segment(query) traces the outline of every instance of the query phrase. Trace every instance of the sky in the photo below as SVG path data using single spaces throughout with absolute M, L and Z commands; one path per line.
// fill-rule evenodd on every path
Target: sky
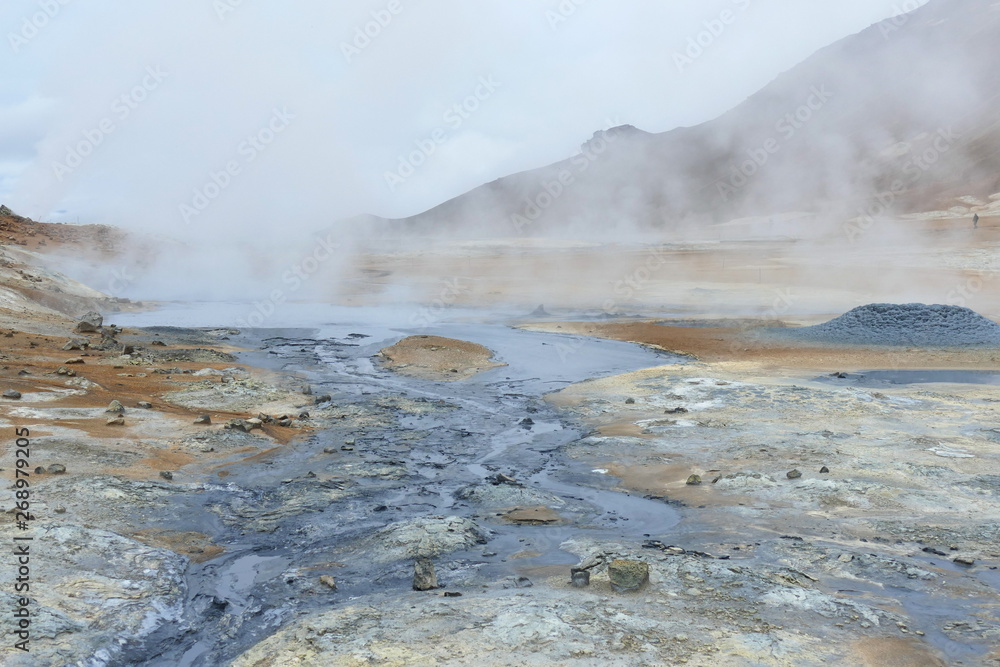
M 5 0 L 0 9 L 0 202 L 35 220 L 108 224 L 177 237 L 271 236 L 321 228 L 334 221 L 366 212 L 395 218 L 415 214 L 495 178 L 568 158 L 596 131 L 625 123 L 653 133 L 698 124 L 722 114 L 825 45 L 923 4 L 926 0 L 842 0 L 836 4 L 780 0 L 700 0 L 616 3 L 594 0 L 481 0 L 475 3 L 438 0 L 382 0 L 330 3 L 317 0 L 178 0 L 136 3 L 69 0 Z

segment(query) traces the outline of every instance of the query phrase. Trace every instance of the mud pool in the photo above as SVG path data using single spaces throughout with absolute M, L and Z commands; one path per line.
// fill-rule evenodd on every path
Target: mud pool
M 204 532 L 227 550 L 223 556 L 189 567 L 184 615 L 127 652 L 130 664 L 167 665 L 210 665 L 229 660 L 299 614 L 410 587 L 412 559 L 381 561 L 364 540 L 387 525 L 425 516 L 470 516 L 489 534 L 485 544 L 438 559 L 438 576 L 444 587 L 477 579 L 510 580 L 512 586 L 529 585 L 521 573 L 546 566 L 576 564 L 579 559 L 558 547 L 570 537 L 636 542 L 650 536 L 667 541 L 680 516 L 677 509 L 661 501 L 615 491 L 609 478 L 565 458 L 560 449 L 582 436 L 580 430 L 541 401 L 542 394 L 582 380 L 674 362 L 676 358 L 631 344 L 526 332 L 499 325 L 444 323 L 416 330 L 395 329 L 378 322 L 351 321 L 353 312 L 294 313 L 292 320 L 313 319 L 313 327 L 248 330 L 231 341 L 256 351 L 240 355 L 243 363 L 300 374 L 316 395 L 330 394 L 331 402 L 303 409 L 333 411 L 343 405 L 366 412 L 365 425 L 334 426 L 262 459 L 229 467 L 224 481 L 206 476 L 201 493 L 179 494 L 146 520 L 160 528 Z M 413 332 L 477 341 L 495 351 L 496 358 L 508 364 L 459 383 L 438 383 L 402 377 L 378 368 L 372 357 L 382 348 Z M 518 496 L 558 509 L 558 519 L 526 525 L 507 521 L 494 509 L 518 503 L 501 499 L 493 503 L 462 499 L 462 489 L 499 489 L 486 480 L 499 473 L 518 481 Z M 214 305 L 200 309 L 184 308 L 117 318 L 122 326 L 172 325 L 210 327 L 228 326 Z M 324 573 L 336 577 L 337 593 L 315 594 L 311 582 Z

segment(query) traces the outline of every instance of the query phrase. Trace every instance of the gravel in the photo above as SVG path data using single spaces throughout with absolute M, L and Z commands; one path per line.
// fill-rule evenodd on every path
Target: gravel
M 861 306 L 823 324 L 806 327 L 769 330 L 770 335 L 803 341 L 842 344 L 945 347 L 954 346 L 1000 346 L 1000 325 L 967 308 L 953 305 L 899 304 L 878 303 Z

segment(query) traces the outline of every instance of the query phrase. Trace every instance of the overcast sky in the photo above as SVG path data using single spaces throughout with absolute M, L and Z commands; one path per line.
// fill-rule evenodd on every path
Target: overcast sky
M 841 0 L 836 3 L 783 0 L 609 0 L 381 0 L 332 3 L 315 0 L 180 0 L 124 3 L 93 0 L 3 0 L 0 19 L 5 32 L 0 61 L 0 202 L 38 220 L 97 222 L 170 233 L 247 231 L 311 229 L 362 211 L 393 217 L 417 213 L 487 181 L 571 156 L 595 130 L 626 123 L 654 133 L 699 123 L 721 114 L 823 46 L 918 5 L 925 0 Z

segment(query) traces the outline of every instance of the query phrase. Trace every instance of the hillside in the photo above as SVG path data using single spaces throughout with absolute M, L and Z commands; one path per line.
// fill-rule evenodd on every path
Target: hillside
M 805 212 L 839 220 L 867 215 L 953 209 L 953 215 L 970 217 L 977 210 L 994 213 L 989 196 L 1000 191 L 1000 125 L 993 110 L 1000 88 L 995 62 L 1000 35 L 1000 6 L 968 0 L 934 0 L 911 14 L 869 28 L 821 50 L 722 116 L 701 125 L 654 134 L 628 126 L 601 131 L 581 147 L 581 153 L 554 164 L 498 179 L 411 218 L 381 222 L 398 231 L 534 236 L 565 230 L 609 231 L 621 225 L 657 228 L 720 222 L 740 217 Z

